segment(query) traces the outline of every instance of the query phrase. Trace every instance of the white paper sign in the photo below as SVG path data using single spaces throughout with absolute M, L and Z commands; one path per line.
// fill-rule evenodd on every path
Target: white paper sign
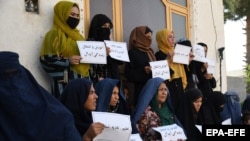
M 154 130 L 159 132 L 161 134 L 162 140 L 163 141 L 177 141 L 179 139 L 186 140 L 187 138 L 185 134 L 183 129 L 176 124 L 172 124 L 170 125 L 157 127 L 152 129 L 154 129 Z
M 215 60 L 214 59 L 206 58 L 206 60 L 208 64 L 207 73 L 212 74 L 216 73 L 215 72 L 215 69 L 216 65 L 215 64 Z
M 152 72 L 152 76 L 153 78 L 158 77 L 159 77 L 165 80 L 170 79 L 170 71 L 169 66 L 167 60 L 160 60 L 162 61 L 157 61 L 149 62 L 151 67 Z
M 206 61 L 205 56 L 205 54 L 204 47 L 200 45 L 197 44 L 192 47 L 193 53 L 195 57 L 192 59 L 200 62 L 205 62 Z
M 77 41 L 78 49 L 79 47 L 80 54 L 82 58 L 80 62 L 80 63 L 84 63 L 101 64 L 107 64 L 107 60 L 106 49 L 104 42 L 92 41 Z
M 173 62 L 183 64 L 187 64 L 188 66 L 189 62 L 189 54 L 191 50 L 191 47 L 178 44 L 176 44 L 174 52 L 175 52 L 174 56 L 173 57 Z
M 231 118 L 229 118 L 227 119 L 223 121 L 222 120 L 222 125 L 232 125 L 231 120 Z
M 100 122 L 104 124 L 105 126 L 104 130 L 93 139 L 93 141 L 118 141 L 116 140 L 123 141 L 128 141 L 130 137 L 132 130 L 130 116 L 116 113 L 104 112 L 96 112 L 94 111 L 92 112 L 93 122 Z
M 202 125 L 195 125 L 198 130 L 202 133 Z
M 105 40 L 104 43 L 105 41 L 106 46 L 110 48 L 110 55 L 109 53 L 110 57 L 111 57 L 115 59 L 127 62 L 130 62 L 128 54 L 127 45 L 127 43 L 125 42 L 118 42 Z
M 143 141 L 140 136 L 138 132 L 137 134 L 131 134 L 129 141 Z

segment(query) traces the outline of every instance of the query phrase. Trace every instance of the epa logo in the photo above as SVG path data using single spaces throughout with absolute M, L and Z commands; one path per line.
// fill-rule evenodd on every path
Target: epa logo
M 206 131 L 206 136 L 245 136 L 245 129 L 225 129 L 227 130 L 219 129 L 208 129 L 204 130 Z

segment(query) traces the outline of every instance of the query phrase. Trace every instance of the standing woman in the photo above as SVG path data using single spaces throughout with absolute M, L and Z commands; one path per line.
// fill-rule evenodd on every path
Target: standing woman
M 52 29 L 47 32 L 44 38 L 40 52 L 40 61 L 45 71 L 52 77 L 52 81 L 51 88 L 52 93 L 55 97 L 59 97 L 63 89 L 68 82 L 69 81 L 76 78 L 84 77 L 89 78 L 89 69 L 90 65 L 86 64 L 80 63 L 81 58 L 79 50 L 76 41 L 80 40 L 84 40 L 84 38 L 79 32 L 76 28 L 79 23 L 80 19 L 80 15 L 79 6 L 75 3 L 68 1 L 59 1 L 54 7 L 54 16 L 53 25 Z
M 159 30 L 156 34 L 156 39 L 159 51 L 155 53 L 157 60 L 167 60 L 170 68 L 170 78 L 167 82 L 168 87 L 172 98 L 173 104 L 176 110 L 178 110 L 180 104 L 179 102 L 184 93 L 185 88 L 186 90 L 187 84 L 187 79 L 185 69 L 183 64 L 181 64 L 173 62 L 173 57 L 175 53 L 174 50 L 175 45 L 175 41 L 174 32 L 168 29 L 161 29 L 163 30 Z
M 123 63 L 124 62 L 111 58 L 109 55 L 110 51 L 110 47 L 106 47 L 107 55 L 107 64 L 92 64 L 91 67 L 91 78 L 95 84 L 99 81 L 107 77 L 120 80 L 121 79 L 119 69 L 119 65 L 122 65 Z M 87 41 L 97 41 L 112 40 L 112 36 L 111 32 L 113 27 L 113 24 L 109 17 L 103 14 L 96 14 L 93 18 L 90 24 L 90 27 Z
M 154 61 L 156 61 L 155 55 L 153 50 L 151 46 L 152 40 L 152 31 L 149 27 L 145 26 L 138 26 L 133 29 L 130 35 L 128 56 L 129 55 L 130 62 L 125 64 L 125 76 L 127 80 L 134 83 L 134 94 L 133 92 L 134 98 L 134 106 L 135 108 L 136 104 L 141 100 L 137 98 L 141 90 L 147 81 L 148 80 L 152 77 L 152 73 L 151 68 L 149 62 Z
M 125 95 L 124 96 L 122 85 L 120 80 L 110 78 L 106 78 L 100 81 L 95 85 L 95 89 L 98 96 L 97 105 L 96 111 L 108 112 L 112 112 L 117 113 L 129 115 L 129 111 L 128 106 Z
M 94 111 L 96 108 L 96 102 L 98 97 L 95 91 L 93 84 L 90 80 L 83 78 L 78 78 L 80 79 L 75 79 L 69 82 L 69 83 L 65 88 L 60 98 L 59 99 L 66 108 L 73 114 L 74 118 L 75 125 L 79 133 L 83 138 L 84 141 L 89 141 L 102 132 L 104 128 L 104 124 L 97 122 L 93 123 L 93 121 L 91 111 Z

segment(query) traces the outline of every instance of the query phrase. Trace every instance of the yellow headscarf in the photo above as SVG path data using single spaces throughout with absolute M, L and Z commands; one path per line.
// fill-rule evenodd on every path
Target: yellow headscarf
M 80 54 L 76 41 L 81 40 L 85 40 L 83 36 L 80 34 L 78 29 L 72 29 L 68 26 L 66 22 L 70 14 L 71 8 L 72 10 L 73 5 L 77 4 L 69 1 L 60 1 L 55 5 L 54 10 L 54 23 L 53 27 L 45 36 L 40 53 L 40 56 L 49 55 L 55 55 L 62 56 L 66 58 L 68 57 L 68 58 L 74 55 L 80 55 Z M 82 63 L 78 65 L 72 65 L 70 69 L 81 75 L 86 77 L 89 76 L 89 71 L 90 65 L 88 64 L 82 64 Z
M 174 33 L 173 31 L 166 29 L 161 29 L 163 30 L 159 30 L 156 34 L 156 40 L 158 45 L 158 49 L 164 53 L 164 54 L 168 54 L 170 51 L 174 51 L 174 47 L 172 46 L 171 45 L 168 40 L 169 35 Z M 183 88 L 185 89 L 187 85 L 187 80 L 185 70 L 183 64 L 175 63 L 174 63 L 172 59 L 168 61 L 169 63 L 170 68 L 174 71 L 174 73 L 171 77 L 170 81 L 176 78 L 182 78 Z

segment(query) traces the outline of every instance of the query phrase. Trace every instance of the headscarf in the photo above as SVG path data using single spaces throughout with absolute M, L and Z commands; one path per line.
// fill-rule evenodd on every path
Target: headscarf
M 140 99 L 132 114 L 131 118 L 132 128 L 133 128 L 132 131 L 134 133 L 138 132 L 136 128 L 136 124 L 139 119 L 142 115 L 145 110 L 149 105 L 154 96 L 158 90 L 159 87 L 162 82 L 164 82 L 164 79 L 157 77 L 156 78 L 152 78 L 148 80 L 146 84 L 144 86 L 139 95 L 139 98 L 137 99 Z M 168 97 L 166 101 L 164 102 L 169 106 L 168 108 L 173 112 L 173 116 L 175 116 L 171 101 L 171 99 L 169 91 L 168 92 Z M 174 118 L 177 119 L 176 117 Z M 178 122 L 177 120 L 175 121 Z
M 125 114 L 129 114 L 129 113 L 125 96 L 121 87 L 121 83 L 119 80 L 110 78 L 106 78 L 100 81 L 95 85 L 95 89 L 98 96 L 97 105 L 96 111 L 107 112 L 107 108 L 108 108 L 110 104 L 110 100 L 112 95 L 113 89 L 116 86 L 118 86 L 119 90 L 119 100 L 117 109 L 116 113 Z
M 84 37 L 80 34 L 78 29 L 71 29 L 66 22 L 70 14 L 72 7 L 75 5 L 79 8 L 76 3 L 75 3 L 68 1 L 60 1 L 55 5 L 54 10 L 54 20 L 53 27 L 50 31 L 46 33 L 42 46 L 40 53 L 40 56 L 49 55 L 56 55 L 62 57 L 68 58 L 74 55 L 80 55 L 80 54 L 76 41 L 80 40 L 84 40 Z M 78 65 L 72 65 L 71 68 L 72 70 L 81 75 L 87 77 L 89 74 L 89 64 L 84 64 L 82 63 Z
M 174 51 L 174 47 L 172 46 L 171 45 L 167 39 L 170 34 L 175 32 L 172 31 L 167 29 L 161 29 L 163 30 L 159 30 L 156 34 L 156 40 L 158 45 L 158 49 L 163 52 L 163 53 L 167 55 L 169 52 L 173 52 Z M 170 81 L 174 80 L 173 79 L 181 77 L 183 86 L 184 90 L 185 89 L 187 85 L 187 80 L 185 70 L 183 64 L 175 63 L 174 64 L 173 60 L 170 60 L 169 63 L 170 68 L 174 71 L 174 73 L 171 77 Z
M 221 114 L 222 121 L 226 120 L 227 119 L 231 118 L 231 124 L 234 125 L 240 125 L 242 123 L 241 120 L 241 107 L 239 95 L 237 91 L 235 90 L 228 90 L 225 94 L 226 101 L 224 105 L 223 111 L 219 114 Z
M 157 97 L 158 93 L 156 92 L 153 97 L 150 103 L 150 104 L 152 111 L 155 111 L 160 118 L 160 121 L 162 126 L 166 125 L 170 125 L 174 123 L 173 114 L 171 110 L 169 108 L 166 103 L 163 103 L 161 108 L 159 108 L 158 103 Z
M 129 44 L 129 49 L 136 48 L 140 50 L 141 51 L 146 52 L 148 56 L 150 61 L 156 61 L 156 59 L 154 53 L 154 52 L 151 46 L 152 40 L 152 39 L 147 37 L 146 34 L 149 32 L 153 32 L 146 26 L 138 26 L 140 27 L 135 27 L 132 31 L 130 35 Z
M 196 112 L 194 107 L 193 102 L 197 100 L 199 98 L 203 97 L 202 93 L 199 89 L 195 88 L 191 88 L 186 91 L 185 92 L 180 102 L 182 105 L 178 112 L 177 110 L 177 115 L 183 126 L 187 136 L 188 140 L 195 141 L 200 141 L 201 139 L 201 134 L 200 132 L 195 125 L 202 125 L 202 120 L 199 116 L 200 112 Z
M 30 72 L 23 66 L 19 62 L 19 55 L 14 52 L 4 51 L 0 53 L 0 106 L 1 104 L 0 113 L 1 116 L 0 121 L 0 140 L 3 141 L 15 141 L 13 140 L 24 141 L 30 140 L 37 141 L 71 141 L 73 140 L 80 141 L 82 140 L 80 135 L 77 131 L 74 125 L 74 120 L 72 114 L 53 96 L 38 83 Z
M 73 115 L 75 120 L 75 124 L 77 129 L 81 136 L 82 135 L 87 131 L 87 130 L 92 123 L 93 122 L 92 118 L 91 111 L 84 109 L 84 105 L 88 98 L 89 93 L 92 83 L 90 80 L 83 78 L 77 78 L 79 79 L 74 79 L 69 82 L 62 93 L 60 100 L 69 110 Z
M 114 28 L 113 27 L 113 24 L 110 18 L 103 14 L 96 14 L 93 18 L 91 22 L 89 31 L 88 38 L 90 40 L 99 41 L 110 40 L 110 29 Z M 105 23 L 109 23 L 110 24 L 110 28 L 102 28 L 102 27 Z

